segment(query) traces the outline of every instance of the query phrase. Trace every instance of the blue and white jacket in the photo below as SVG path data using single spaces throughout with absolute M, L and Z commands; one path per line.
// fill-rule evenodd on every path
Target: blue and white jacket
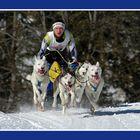
M 42 42 L 40 52 L 39 50 L 38 56 L 42 57 L 44 54 L 45 56 L 46 50 L 52 51 L 57 50 L 61 52 L 62 52 L 66 49 L 68 54 L 69 52 L 70 54 L 70 56 L 72 60 L 77 60 L 77 51 L 75 46 L 75 42 L 72 34 L 67 30 L 65 30 L 63 36 L 63 40 L 60 42 L 58 42 L 55 36 L 53 31 L 47 32 L 47 33 L 44 38 Z

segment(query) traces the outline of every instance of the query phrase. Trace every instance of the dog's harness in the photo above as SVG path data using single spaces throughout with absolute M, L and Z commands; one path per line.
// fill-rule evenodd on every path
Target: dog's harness
M 88 80 L 84 81 L 82 81 L 76 78 L 76 79 L 78 83 L 77 87 L 82 88 L 85 86 L 86 86 L 86 84 Z
M 37 88 L 40 94 L 42 94 L 41 85 L 43 80 L 41 81 L 42 80 L 37 80 Z M 47 69 L 43 74 L 39 72 L 41 71 L 39 70 L 38 69 L 38 73 L 42 75 L 40 76 L 44 76 L 47 75 Z
M 76 80 L 74 80 L 73 84 L 69 85 L 64 85 L 61 81 L 60 79 L 60 84 L 63 86 L 66 91 L 68 91 L 68 93 L 66 92 L 65 92 L 68 96 L 69 94 L 69 92 L 70 92 L 72 88 L 71 88 L 75 83 Z
M 87 83 L 88 80 L 84 81 L 78 80 L 80 79 L 76 77 L 79 77 L 75 75 L 76 76 L 74 76 L 77 81 L 82 84 L 83 83 Z
M 42 81 L 39 81 L 38 79 L 37 84 L 38 90 L 40 93 L 41 94 L 42 94 L 41 85 Z
M 90 88 L 91 86 L 91 88 L 95 93 L 100 82 L 100 77 L 95 75 L 93 76 L 94 78 L 93 83 L 89 78 L 88 76 L 88 82 L 87 83 Z M 90 81 L 91 81 L 91 82 L 90 83 Z
M 79 80 L 79 77 L 75 74 L 73 74 L 73 75 L 77 81 L 78 81 L 80 85 L 78 86 L 82 87 L 81 83 L 82 84 L 83 83 L 87 83 L 88 80 L 84 81 Z M 80 66 L 77 71 L 81 68 Z

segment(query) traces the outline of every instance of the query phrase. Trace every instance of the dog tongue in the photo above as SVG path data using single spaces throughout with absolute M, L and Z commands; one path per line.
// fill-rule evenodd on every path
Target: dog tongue
M 96 84 L 98 84 L 100 80 L 99 76 L 97 75 L 93 78 L 93 82 Z
M 67 85 L 71 88 L 73 86 L 71 85 Z
M 96 75 L 93 77 L 97 80 L 100 78 L 98 77 L 100 76 Z
M 43 74 L 46 72 L 43 70 L 38 69 L 38 73 Z
M 70 91 L 72 86 L 73 85 L 66 85 L 67 90 Z

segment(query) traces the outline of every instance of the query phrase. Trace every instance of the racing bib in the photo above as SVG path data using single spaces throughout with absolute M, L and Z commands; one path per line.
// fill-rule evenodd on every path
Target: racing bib
M 61 73 L 61 69 L 59 63 L 55 61 L 54 61 L 49 71 L 49 80 L 50 78 L 51 82 L 54 82 Z

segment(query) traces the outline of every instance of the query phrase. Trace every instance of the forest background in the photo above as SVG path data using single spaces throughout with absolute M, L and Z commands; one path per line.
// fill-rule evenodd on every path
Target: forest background
M 68 29 L 73 33 L 75 40 L 78 53 L 78 61 L 81 62 L 88 61 L 94 65 L 98 60 L 103 70 L 103 76 L 105 80 L 105 84 L 98 103 L 101 106 L 111 106 L 116 105 L 123 102 L 140 102 L 140 30 L 140 11 L 0 11 L 0 111 L 7 112 L 13 112 L 18 110 L 18 106 L 25 104 L 32 105 L 32 98 L 33 96 L 31 83 L 26 80 L 26 75 L 31 74 L 33 67 L 33 58 L 38 52 L 41 46 L 41 42 L 47 31 L 52 30 L 51 26 L 54 21 L 58 19 L 64 20 Z

